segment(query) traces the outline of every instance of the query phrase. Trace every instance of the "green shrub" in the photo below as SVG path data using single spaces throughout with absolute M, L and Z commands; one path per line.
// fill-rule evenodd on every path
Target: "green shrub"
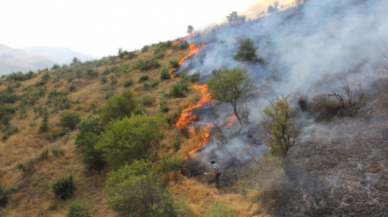
M 170 60 L 171 67 L 174 68 L 178 68 L 179 66 L 179 62 L 176 60 Z
M 165 53 L 164 52 L 160 52 L 154 55 L 155 60 L 156 59 L 163 59 L 165 55 Z
M 199 77 L 200 79 L 200 74 L 198 73 L 194 73 L 196 74 L 191 75 L 189 79 L 191 81 L 189 82 L 196 83 L 194 82 L 198 81 Z
M 159 101 L 159 111 L 162 113 L 167 113 L 169 110 L 169 108 L 165 99 L 163 98 L 162 97 Z
M 184 50 L 188 48 L 189 48 L 189 43 L 186 41 L 181 42 L 178 46 L 180 48 L 178 49 Z
M 179 149 L 180 149 L 181 145 L 180 137 L 179 134 L 176 138 L 176 139 L 173 144 L 173 148 L 176 153 Z
M 2 137 L 2 140 L 3 142 L 7 140 L 9 136 L 10 136 L 18 132 L 18 127 L 13 125 L 8 125 L 3 129 L 3 133 L 4 133 Z
M 22 106 L 19 110 L 19 118 L 24 118 L 27 114 L 27 110 L 25 106 Z
M 107 81 L 107 79 L 105 75 L 101 75 L 100 78 L 100 84 L 105 84 Z
M 163 120 L 161 116 L 151 116 L 144 114 L 142 115 L 137 115 L 130 118 L 125 118 L 119 121 L 116 121 L 107 126 L 105 133 L 95 147 L 95 148 L 103 153 L 103 155 L 107 162 L 115 168 L 118 168 L 126 163 L 131 163 L 132 160 L 137 159 L 144 159 L 148 157 L 148 149 L 153 143 L 157 142 L 162 138 L 163 134 L 162 130 L 163 126 Z
M 12 188 L 6 188 L 6 186 L 2 185 L 0 185 L 0 214 L 1 212 L 1 208 L 7 207 L 6 206 L 8 203 L 11 196 L 11 194 Z
M 133 80 L 131 79 L 127 80 L 124 82 L 124 87 L 129 87 L 133 84 Z
M 114 96 L 114 92 L 110 91 L 105 94 L 105 99 L 107 100 L 113 97 Z
M 102 75 L 106 76 L 107 75 L 111 72 L 110 71 L 108 68 L 106 68 L 102 71 Z
M 177 155 L 165 154 L 162 159 L 162 164 L 165 171 L 178 171 L 182 169 L 184 165 L 183 159 L 185 158 L 182 156 Z
M 110 84 L 111 85 L 113 86 L 114 85 L 117 83 L 117 78 L 113 75 L 111 75 L 110 78 L 111 81 Z
M 107 100 L 107 102 L 102 106 L 101 110 L 100 119 L 101 123 L 105 126 L 106 125 L 111 121 L 123 118 L 123 117 L 130 116 L 133 111 L 134 113 L 134 111 L 138 105 L 136 98 L 133 96 L 132 92 L 128 89 L 123 91 L 120 95 L 115 96 Z
M 76 129 L 77 124 L 80 122 L 80 118 L 78 114 L 79 113 L 73 112 L 66 112 L 62 114 L 60 119 L 60 123 L 59 125 L 64 129 L 70 130 L 71 131 L 75 129 Z
M 24 173 L 30 173 L 34 171 L 35 170 L 34 166 L 34 162 L 32 159 L 30 160 L 26 163 L 25 164 L 19 163 L 18 163 L 16 167 L 18 170 L 23 172 Z
M 160 171 L 152 165 L 152 163 L 148 161 L 135 161 L 130 165 L 126 165 L 122 167 L 117 171 L 113 171 L 108 174 L 108 179 L 106 183 L 105 192 L 109 195 L 108 205 L 122 216 L 193 216 L 192 212 L 185 203 L 183 199 L 175 198 L 172 193 L 167 190 L 162 184 Z
M 77 200 L 73 202 L 72 202 L 67 209 L 66 217 L 91 217 L 90 213 L 89 212 L 89 207 L 85 201 L 83 200 L 81 201 Z
M 160 73 L 160 77 L 162 80 L 166 80 L 170 79 L 169 71 L 168 68 L 164 67 L 161 71 Z
M 37 75 L 32 71 L 27 72 L 29 73 L 24 74 L 21 72 L 12 73 L 6 76 L 6 80 L 9 81 L 13 80 L 14 81 L 23 81 L 28 80 L 35 77 Z
M 142 85 L 142 90 L 146 91 L 147 90 L 150 88 L 150 83 L 148 82 L 144 82 Z
M 46 106 L 43 111 L 43 118 L 40 126 L 39 129 L 41 132 L 45 132 L 48 128 L 49 117 Z
M 63 149 L 55 147 L 52 147 L 50 150 L 53 155 L 56 156 L 64 156 L 64 152 Z
M 154 104 L 155 100 L 155 97 L 147 95 L 144 95 L 144 96 L 139 99 L 141 100 L 139 100 L 141 105 L 146 107 L 150 107 Z
M 94 146 L 98 142 L 103 131 L 104 131 L 102 126 L 99 122 L 99 119 L 89 116 L 88 118 L 82 121 L 78 125 L 79 132 L 76 136 L 74 144 L 76 145 L 76 150 L 83 155 L 83 162 L 88 165 L 92 168 L 100 171 L 106 163 L 102 157 L 102 152 L 96 150 Z
M 237 216 L 233 210 L 229 208 L 225 205 L 222 203 L 220 203 L 216 202 L 206 213 L 206 217 L 232 217 Z
M 69 86 L 69 91 L 72 92 L 77 88 L 75 87 L 74 83 L 70 83 L 72 84 Z
M 147 75 L 143 75 L 139 77 L 139 79 L 138 83 L 140 83 L 149 79 L 149 76 Z
M 243 39 L 238 42 L 238 47 L 236 55 L 232 56 L 235 61 L 247 62 L 256 63 L 256 62 L 260 63 L 264 63 L 264 59 L 260 58 L 256 55 L 256 51 L 257 51 L 259 47 L 255 46 L 253 40 L 249 38 L 244 38 L 246 39 Z
M 73 179 L 74 178 L 70 175 L 71 176 L 65 177 L 65 176 L 57 178 L 56 182 L 50 184 L 51 191 L 52 191 L 55 197 L 61 200 L 64 200 L 71 197 L 72 196 L 75 189 L 75 185 Z
M 160 67 L 160 63 L 156 60 L 155 59 L 149 60 L 144 60 L 146 61 L 139 59 L 141 60 L 139 60 L 135 63 L 133 67 L 135 68 L 133 69 L 139 69 L 143 71 L 145 71 L 153 69 Z
M 188 90 L 188 82 L 186 81 L 181 80 L 177 82 L 171 87 L 169 95 L 172 97 L 176 98 L 180 97 L 184 97 L 184 93 L 183 92 Z
M 54 90 L 53 90 L 49 93 L 48 100 L 46 103 L 46 104 L 50 104 L 54 106 L 54 107 L 58 107 L 61 110 L 70 108 L 71 102 L 67 95 L 67 93 L 65 92 Z

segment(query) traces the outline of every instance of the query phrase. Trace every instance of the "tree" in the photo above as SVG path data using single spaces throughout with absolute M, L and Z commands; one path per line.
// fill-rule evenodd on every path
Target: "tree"
M 61 115 L 60 123 L 60 126 L 64 129 L 70 130 L 71 131 L 75 129 L 77 125 L 80 121 L 80 119 L 79 115 L 75 112 L 67 112 Z
M 82 153 L 83 155 L 83 162 L 87 164 L 96 170 L 100 171 L 106 163 L 102 156 L 102 151 L 96 150 L 94 146 L 96 145 L 101 138 L 101 135 L 104 130 L 102 126 L 99 122 L 99 119 L 90 116 L 84 120 L 78 125 L 79 133 L 76 135 L 75 142 L 77 152 Z
M 212 98 L 216 100 L 220 103 L 229 103 L 232 105 L 234 114 L 235 114 L 241 126 L 242 122 L 240 115 L 238 112 L 238 107 L 240 100 L 245 99 L 254 87 L 253 81 L 250 77 L 246 69 L 243 69 L 239 67 L 236 67 L 231 69 L 225 68 L 222 69 L 213 73 L 207 83 L 210 94 Z
M 43 115 L 42 113 L 43 118 L 39 129 L 40 129 L 41 132 L 45 132 L 48 128 L 49 116 L 46 106 L 43 111 Z
M 126 89 L 128 90 L 125 90 L 119 95 L 113 97 L 108 100 L 105 105 L 103 105 L 101 109 L 100 120 L 103 125 L 108 125 L 109 122 L 114 120 L 123 118 L 131 115 L 132 112 L 134 112 L 138 105 L 138 103 L 136 99 L 133 95 L 131 91 L 132 90 Z
M 246 16 L 241 15 L 243 16 L 238 15 L 238 12 L 233 12 L 231 13 L 227 16 L 228 22 L 230 25 L 236 25 L 242 23 L 244 23 L 246 18 Z
M 257 54 L 256 56 L 256 51 L 257 51 L 259 47 L 254 45 L 254 41 L 253 40 L 249 38 L 247 38 L 240 40 L 238 43 L 238 47 L 236 55 L 233 56 L 234 61 L 249 62 L 253 63 L 258 62 L 262 63 L 265 61 L 261 58 L 258 58 Z
M 295 146 L 297 140 L 298 134 L 295 124 L 290 118 L 290 114 L 292 110 L 291 105 L 290 107 L 291 102 L 289 99 L 289 95 L 285 96 L 281 95 L 281 97 L 277 98 L 275 102 L 271 102 L 270 108 L 265 108 L 263 111 L 269 118 L 266 123 L 268 127 L 269 136 L 266 140 L 267 144 L 271 149 L 270 151 L 273 155 L 284 158 L 286 157 L 288 152 L 291 148 Z
M 148 150 L 151 145 L 161 139 L 163 135 L 162 130 L 163 124 L 163 120 L 161 116 L 152 116 L 144 114 L 145 115 L 139 115 L 129 118 L 127 117 L 121 120 L 113 122 L 107 127 L 105 133 L 95 147 L 98 150 L 103 152 L 103 157 L 109 164 L 115 168 L 118 168 L 126 163 L 131 163 L 132 160 L 137 159 L 146 159 L 148 156 Z
M 192 34 L 194 30 L 193 26 L 189 25 L 187 29 L 187 33 L 191 35 Z
M 162 175 L 160 171 L 153 166 L 151 162 L 143 160 L 138 161 L 136 160 L 130 165 L 126 165 L 122 167 L 117 171 L 113 171 L 108 174 L 108 179 L 104 190 L 109 196 L 108 203 L 110 207 L 116 211 L 122 216 L 143 216 L 147 217 L 156 216 L 168 217 L 181 216 L 192 216 L 192 212 L 185 206 L 179 205 L 172 194 L 166 189 L 161 180 Z

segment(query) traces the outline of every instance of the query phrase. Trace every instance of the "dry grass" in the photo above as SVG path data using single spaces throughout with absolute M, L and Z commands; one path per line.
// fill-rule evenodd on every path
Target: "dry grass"
M 90 206 L 92 216 L 117 216 L 117 214 L 108 208 L 106 203 L 107 197 L 103 192 L 106 179 L 106 171 L 102 171 L 101 174 L 90 172 L 81 161 L 81 155 L 76 152 L 74 142 L 77 131 L 72 132 L 56 141 L 51 138 L 51 134 L 60 128 L 57 125 L 63 110 L 49 116 L 49 130 L 43 133 L 39 132 L 39 127 L 42 117 L 35 120 L 36 125 L 32 127 L 28 126 L 36 114 L 35 114 L 32 107 L 28 106 L 27 116 L 22 119 L 14 118 L 11 123 L 17 126 L 19 130 L 17 134 L 10 136 L 6 142 L 0 142 L 0 182 L 8 186 L 17 186 L 18 188 L 4 211 L 11 217 L 28 216 L 63 216 L 68 205 L 76 199 L 85 199 Z M 165 175 L 165 179 L 175 193 L 186 196 L 197 216 L 202 216 L 216 201 L 224 203 L 237 210 L 240 216 L 251 216 L 260 208 L 248 202 L 238 194 L 222 194 L 211 186 L 199 183 L 196 179 L 188 179 L 179 173 L 172 172 Z M 124 90 L 123 85 L 126 79 L 131 79 L 135 82 L 130 88 L 136 97 L 140 97 L 145 94 L 149 94 L 155 97 L 154 107 L 147 108 L 148 113 L 158 113 L 159 100 L 162 96 L 163 92 L 167 93 L 176 80 L 160 81 L 160 68 L 143 72 L 139 70 L 134 70 L 126 74 L 115 75 L 118 81 L 113 91 L 116 95 Z M 93 113 L 89 103 L 94 102 L 98 107 L 105 103 L 105 95 L 98 77 L 92 79 L 88 78 L 74 79 L 75 91 L 68 94 L 69 98 L 73 101 L 79 101 L 75 104 L 71 104 L 70 110 L 76 111 L 82 119 Z M 76 188 L 74 196 L 66 201 L 57 201 L 50 191 L 49 185 L 56 177 L 64 174 L 70 174 L 74 177 Z M 186 98 L 167 98 L 167 104 L 170 109 L 169 114 L 186 107 L 201 97 L 201 91 L 190 86 Z M 17 170 L 16 166 L 20 163 L 25 163 L 38 157 L 45 150 L 55 146 L 64 150 L 64 156 L 54 156 L 49 152 L 47 160 L 35 161 L 33 172 L 26 174 Z M 70 85 L 64 78 L 53 84 L 54 75 L 46 84 L 47 89 L 45 95 L 34 104 L 45 106 L 49 92 L 54 89 L 61 91 L 68 91 Z M 174 127 L 165 130 L 165 137 L 161 143 L 166 145 L 166 149 L 162 151 L 157 149 L 160 158 L 163 151 L 170 151 L 173 143 L 176 139 L 176 135 L 181 134 L 179 129 Z M 191 148 L 201 140 L 201 133 L 188 139 L 183 137 L 179 154 L 186 155 Z M 164 59 L 158 60 L 163 67 L 169 67 L 169 61 L 173 59 L 178 60 L 187 54 L 188 50 L 177 50 L 165 55 Z M 129 60 L 121 60 L 117 58 L 115 65 L 128 64 L 132 65 L 139 59 L 151 59 L 155 48 L 151 47 L 146 53 L 136 52 L 139 57 Z M 142 85 L 137 83 L 138 78 L 145 74 L 149 75 L 150 79 L 158 80 L 159 84 L 147 91 L 142 91 Z M 15 93 L 19 95 L 26 93 L 22 88 L 39 82 L 44 72 L 30 80 L 21 82 L 22 86 L 16 89 Z M 110 68 L 114 65 L 109 64 L 97 68 L 100 74 L 106 67 Z M 32 93 L 38 89 L 34 87 L 26 91 Z M 5 89 L 4 83 L 0 89 Z

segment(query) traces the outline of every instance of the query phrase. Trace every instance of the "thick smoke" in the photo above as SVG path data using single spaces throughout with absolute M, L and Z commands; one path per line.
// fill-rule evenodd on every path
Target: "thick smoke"
M 214 69 L 239 66 L 247 68 L 256 83 L 255 97 L 250 99 L 247 103 L 250 113 L 250 124 L 244 127 L 241 134 L 231 133 L 236 131 L 237 126 L 233 125 L 233 129 L 223 128 L 228 136 L 227 148 L 237 155 L 243 155 L 245 147 L 252 142 L 260 145 L 264 142 L 260 140 L 252 141 L 250 133 L 262 118 L 262 110 L 269 105 L 269 100 L 273 100 L 281 94 L 292 94 L 295 99 L 296 94 L 312 97 L 315 93 L 329 91 L 339 88 L 341 83 L 334 80 L 342 73 L 348 73 L 347 80 L 362 82 L 362 88 L 368 88 L 370 83 L 380 77 L 376 74 L 382 70 L 381 63 L 384 59 L 382 52 L 388 53 L 382 48 L 386 46 L 386 39 L 388 28 L 388 14 L 384 12 L 388 5 L 388 1 L 334 0 L 321 1 L 311 0 L 305 4 L 265 16 L 259 19 L 247 21 L 238 25 L 223 24 L 215 27 L 210 31 L 200 33 L 195 37 L 189 40 L 190 43 L 205 43 L 204 48 L 190 61 L 185 61 L 180 70 L 189 69 L 189 74 L 200 72 L 202 82 L 206 81 Z M 251 38 L 259 48 L 256 54 L 266 60 L 268 64 L 248 64 L 234 61 L 232 56 L 236 53 L 238 41 L 247 37 Z M 217 140 L 212 138 L 201 153 L 202 159 L 207 163 L 211 158 L 224 159 L 230 159 L 229 155 L 218 151 Z M 222 109 L 218 109 L 216 119 L 214 115 L 200 114 L 201 121 L 214 122 L 222 125 L 222 121 L 229 118 L 232 111 L 231 105 L 223 105 Z M 319 84 L 331 78 L 330 87 Z M 257 10 L 258 17 L 262 10 Z M 252 9 L 249 14 L 252 18 Z

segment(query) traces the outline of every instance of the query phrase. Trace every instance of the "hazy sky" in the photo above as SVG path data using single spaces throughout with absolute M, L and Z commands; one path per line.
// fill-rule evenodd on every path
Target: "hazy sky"
M 243 11 L 247 6 L 261 0 L 198 0 L 192 1 L 162 0 L 62 0 L 0 0 L 0 43 L 15 48 L 38 46 L 68 47 L 77 51 L 99 57 L 116 54 L 119 47 L 128 50 L 139 49 L 145 45 L 162 41 L 171 40 L 186 35 L 187 25 L 192 25 L 195 29 L 204 28 L 211 23 L 225 18 L 231 11 Z

